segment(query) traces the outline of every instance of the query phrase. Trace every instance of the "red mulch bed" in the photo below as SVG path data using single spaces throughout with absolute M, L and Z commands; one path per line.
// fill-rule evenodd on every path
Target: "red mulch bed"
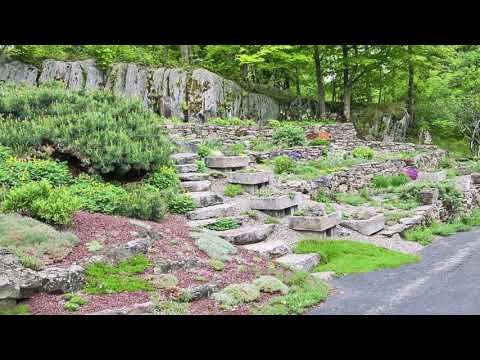
M 179 280 L 178 287 L 182 288 L 210 283 L 216 283 L 220 289 L 232 283 L 249 282 L 253 280 L 261 273 L 266 273 L 269 260 L 251 252 L 238 248 L 233 260 L 225 263 L 225 269 L 220 272 L 210 269 L 208 265 L 208 256 L 197 248 L 190 237 L 185 217 L 178 216 L 169 216 L 159 223 L 144 221 L 148 225 L 152 226 L 152 230 L 162 235 L 161 239 L 153 243 L 147 255 L 150 260 L 155 261 L 155 259 L 178 260 L 193 257 L 197 260 L 196 266 L 191 270 L 179 270 L 172 272 Z M 118 216 L 112 216 L 80 212 L 75 215 L 71 231 L 80 239 L 80 244 L 57 266 L 67 266 L 92 256 L 86 247 L 87 243 L 94 240 L 103 239 L 105 245 L 112 245 L 124 243 L 135 239 L 135 232 L 143 229 L 130 223 L 130 219 Z M 135 292 L 104 295 L 90 295 L 85 297 L 89 302 L 73 314 L 84 314 L 146 302 L 150 300 L 150 294 L 146 292 Z M 32 314 L 72 314 L 62 308 L 64 303 L 60 295 L 37 294 L 25 302 L 30 306 Z M 253 304 L 245 304 L 232 311 L 226 312 L 218 308 L 217 304 L 212 299 L 204 299 L 190 304 L 189 310 L 190 314 L 247 314 Z M 253 307 L 272 298 L 272 294 L 263 294 L 259 302 L 254 303 Z M 168 298 L 176 292 L 171 290 L 160 290 L 161 294 Z M 203 275 L 205 282 L 194 279 L 199 275 Z M 148 269 L 145 274 L 151 274 L 154 269 Z M 238 271 L 241 264 L 245 271 Z

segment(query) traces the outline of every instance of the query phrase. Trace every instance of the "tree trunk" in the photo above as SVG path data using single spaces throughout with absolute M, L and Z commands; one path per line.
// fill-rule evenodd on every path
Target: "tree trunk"
M 318 45 L 314 45 L 314 56 L 316 75 L 318 93 L 319 107 L 320 116 L 322 119 L 326 117 L 325 94 L 323 74 L 320 58 L 320 54 Z
M 408 46 L 409 59 L 408 70 L 408 85 L 407 108 L 408 112 L 410 115 L 412 125 L 415 121 L 416 112 L 415 103 L 415 89 L 414 72 L 415 70 L 413 62 L 412 55 L 413 51 L 411 46 Z
M 296 90 L 297 96 L 301 96 L 300 80 L 298 68 L 296 68 L 295 71 L 295 78 Z
M 336 100 L 336 74 L 333 75 L 332 84 L 332 103 L 335 104 Z
M 242 80 L 246 82 L 248 81 L 248 77 L 249 69 L 248 64 L 242 64 L 241 67 L 241 76 Z
M 343 72 L 343 116 L 346 122 L 350 121 L 351 104 L 352 88 L 352 82 L 350 78 L 349 70 L 348 47 L 344 45 L 342 46 L 343 58 L 343 63 L 344 67 Z
M 180 45 L 180 48 L 182 60 L 183 64 L 190 64 L 191 49 L 191 45 Z

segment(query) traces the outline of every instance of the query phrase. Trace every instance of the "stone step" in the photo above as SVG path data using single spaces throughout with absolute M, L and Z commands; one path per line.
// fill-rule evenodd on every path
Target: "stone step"
M 298 271 L 305 271 L 307 272 L 311 270 L 317 265 L 318 265 L 321 259 L 320 255 L 316 253 L 312 253 L 308 254 L 288 254 L 276 259 L 275 262 L 276 262 L 288 268 L 291 268 Z
M 198 171 L 198 166 L 195 164 L 183 164 L 179 165 L 176 165 L 174 166 L 177 172 L 177 173 L 181 174 L 182 173 L 196 173 L 194 172 Z
M 257 243 L 265 240 L 272 232 L 274 228 L 274 224 L 267 224 L 265 225 L 260 225 L 246 226 L 234 229 L 218 232 L 217 233 L 220 237 L 226 240 L 235 245 L 243 245 Z
M 270 240 L 268 241 L 263 241 L 258 243 L 245 245 L 241 248 L 259 253 L 259 254 L 267 256 L 271 258 L 273 257 L 282 256 L 291 252 L 291 248 L 285 241 L 279 240 Z
M 194 173 L 182 173 L 178 174 L 179 177 L 181 181 L 186 181 L 184 182 L 193 181 L 199 181 L 208 180 L 210 177 L 211 176 L 207 173 L 198 173 L 192 172 Z
M 222 204 L 206 207 L 196 209 L 187 214 L 187 218 L 190 220 L 203 220 L 213 218 L 217 218 L 233 216 L 236 214 L 236 210 L 234 206 L 230 204 Z
M 223 204 L 223 198 L 216 193 L 214 192 L 208 191 L 204 191 L 206 192 L 197 192 L 189 193 L 192 198 L 195 202 L 198 208 L 207 207 L 216 205 Z
M 181 183 L 181 187 L 185 190 L 189 192 L 202 192 L 210 190 L 211 182 L 207 180 L 203 180 L 205 181 L 191 181 L 183 182 Z
M 194 153 L 178 153 L 171 156 L 171 160 L 175 162 L 175 164 L 179 165 L 186 164 L 191 164 L 195 163 L 195 161 L 199 159 L 199 158 L 198 154 Z

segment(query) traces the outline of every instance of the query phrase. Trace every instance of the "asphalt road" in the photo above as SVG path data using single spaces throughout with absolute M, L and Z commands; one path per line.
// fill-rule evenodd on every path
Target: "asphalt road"
M 418 254 L 422 256 L 422 261 L 393 269 L 381 270 L 369 273 L 349 275 L 334 279 L 331 283 L 333 290 L 326 302 L 308 312 L 308 315 L 407 315 L 480 314 L 480 229 L 471 232 L 461 233 L 441 239 L 426 247 Z

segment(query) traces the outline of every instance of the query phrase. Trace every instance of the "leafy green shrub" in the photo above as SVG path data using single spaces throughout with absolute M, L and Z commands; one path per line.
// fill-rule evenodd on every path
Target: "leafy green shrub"
M 242 185 L 236 184 L 226 184 L 224 188 L 224 195 L 230 197 L 234 197 L 238 195 L 242 194 L 246 191 L 245 190 Z
M 119 212 L 120 207 L 128 201 L 128 195 L 126 190 L 121 187 L 95 179 L 82 173 L 69 188 L 71 194 L 81 199 L 81 208 L 91 213 L 116 214 Z
M 283 126 L 275 129 L 272 134 L 272 142 L 278 144 L 283 144 L 288 147 L 299 146 L 305 144 L 306 140 L 303 128 L 295 126 Z
M 78 295 L 74 294 L 66 294 L 62 297 L 67 301 L 64 305 L 64 309 L 68 311 L 72 311 L 72 312 L 76 311 L 82 306 L 88 303 L 88 301 L 82 297 Z
M 402 173 L 402 174 L 395 175 L 390 177 L 390 182 L 393 187 L 397 187 L 405 184 L 409 182 L 410 180 L 410 179 L 407 175 Z
M 188 312 L 188 303 L 170 300 L 156 300 L 155 303 L 155 307 L 154 312 L 163 315 L 186 315 Z
M 61 186 L 70 184 L 73 180 L 72 176 L 66 163 L 62 163 L 51 160 L 41 160 L 37 159 L 31 160 L 21 160 L 14 157 L 10 157 L 0 164 L 0 183 L 12 187 L 18 186 L 30 181 L 37 181 L 46 180 L 54 186 Z
M 311 140 L 308 144 L 310 146 L 324 146 L 329 144 L 330 142 L 329 140 L 323 139 L 313 139 L 315 140 Z
M 24 267 L 29 268 L 33 270 L 38 271 L 42 269 L 44 265 L 41 259 L 36 256 L 23 254 L 19 251 L 17 251 L 17 256 L 20 262 Z
M 30 309 L 28 305 L 26 304 L 19 304 L 13 307 L 0 307 L 0 316 L 3 315 L 30 315 Z
M 151 283 L 145 280 L 135 276 L 135 274 L 143 273 L 151 264 L 148 259 L 143 256 L 135 256 L 128 260 L 120 263 L 115 266 L 99 262 L 87 265 L 85 271 L 86 276 L 85 279 L 86 283 L 84 289 L 87 294 L 106 294 L 124 292 L 147 291 L 153 291 L 154 289 Z
M 373 177 L 372 182 L 373 186 L 376 188 L 387 188 L 390 186 L 397 187 L 405 184 L 409 182 L 410 181 L 409 177 L 405 174 L 402 174 L 404 173 L 392 176 L 384 176 L 380 175 Z
M 96 252 L 101 250 L 105 247 L 104 246 L 102 242 L 97 240 L 95 240 L 88 242 L 86 245 L 89 252 Z
M 158 221 L 164 218 L 168 208 L 167 197 L 166 193 L 158 190 L 157 188 L 148 184 L 133 184 L 128 187 L 127 196 L 124 201 L 120 206 L 118 212 L 124 216 L 146 220 Z
M 330 203 L 331 201 L 331 199 L 325 194 L 321 191 L 317 191 L 315 195 L 313 196 L 313 200 L 318 202 L 325 203 Z
M 52 185 L 48 181 L 44 180 L 44 181 L 26 183 L 26 184 L 15 188 L 8 192 L 5 199 L 4 206 L 5 211 L 14 211 L 24 213 L 33 216 L 31 209 L 32 205 L 35 201 L 39 199 L 46 198 L 50 195 L 53 189 Z
M 222 145 L 218 140 L 206 139 L 201 142 L 199 146 L 197 151 L 198 155 L 202 158 L 206 157 L 212 154 L 215 150 L 219 150 L 222 146 Z
M 208 266 L 212 269 L 216 271 L 223 271 L 225 266 L 225 265 L 223 262 L 223 261 L 216 259 L 210 259 L 208 263 Z
M 272 150 L 278 147 L 267 138 L 263 137 L 256 137 L 251 140 L 251 150 L 259 152 L 263 152 Z
M 228 156 L 237 156 L 244 155 L 246 150 L 246 149 L 245 145 L 241 143 L 236 143 L 238 144 L 233 144 L 229 146 L 224 150 L 224 154 Z
M 375 153 L 375 151 L 369 147 L 363 146 L 359 146 L 361 147 L 356 147 L 352 152 L 352 156 L 356 158 L 371 159 L 374 157 Z
M 238 228 L 240 227 L 240 224 L 236 221 L 232 219 L 228 218 L 222 218 L 211 224 L 206 225 L 206 228 L 217 231 L 223 231 Z
M 367 202 L 365 198 L 360 195 L 349 193 L 336 193 L 335 196 L 336 201 L 343 204 L 348 204 L 354 206 L 358 206 L 363 204 Z
M 195 201 L 187 194 L 178 194 L 173 197 L 168 204 L 168 209 L 171 213 L 178 214 L 185 214 L 189 212 L 194 210 L 197 207 Z
M 54 145 L 56 151 L 80 160 L 80 165 L 100 174 L 113 174 L 121 177 L 130 171 L 149 171 L 168 164 L 173 145 L 167 138 L 162 128 L 157 126 L 158 116 L 138 100 L 119 97 L 110 92 L 85 90 L 77 91 L 66 90 L 61 83 L 50 83 L 35 87 L 8 84 L 0 85 L 0 144 L 11 147 L 17 152 L 28 152 L 28 149 L 39 147 L 45 143 Z
M 166 167 L 162 167 L 155 171 L 149 179 L 148 183 L 152 185 L 161 190 L 172 188 L 176 188 L 179 186 L 180 182 L 179 178 L 174 168 Z
M 270 215 L 266 217 L 264 221 L 264 224 L 278 224 L 280 221 L 276 218 L 272 216 L 270 216 Z
M 6 161 L 7 159 L 13 155 L 12 150 L 9 148 L 4 146 L 0 146 L 0 163 L 2 163 Z
M 81 209 L 81 201 L 78 197 L 72 196 L 67 188 L 57 188 L 48 195 L 48 197 L 36 199 L 31 205 L 31 210 L 35 217 L 51 224 L 62 225 L 70 225 L 74 214 Z
M 61 261 L 79 241 L 77 237 L 70 233 L 60 232 L 49 226 L 31 218 L 25 217 L 15 214 L 8 214 L 6 215 L 0 215 L 0 246 L 11 250 L 15 252 L 21 261 L 30 267 L 37 269 L 44 265 L 45 261 L 50 262 Z M 37 263 L 39 259 L 42 263 Z
M 206 173 L 208 171 L 208 167 L 205 164 L 204 160 L 196 160 L 195 163 L 197 166 L 197 172 L 202 173 Z
M 294 172 L 295 168 L 295 163 L 290 157 L 286 156 L 278 156 L 272 160 L 273 168 L 274 172 L 277 174 L 290 173 Z

